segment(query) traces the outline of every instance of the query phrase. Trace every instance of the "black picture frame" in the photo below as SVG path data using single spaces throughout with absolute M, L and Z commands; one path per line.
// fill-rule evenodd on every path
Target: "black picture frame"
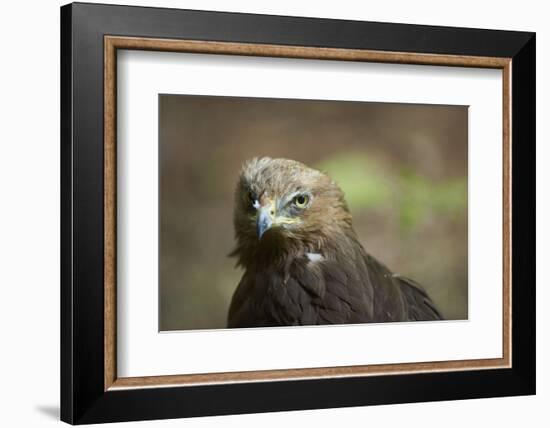
M 75 424 L 338 407 L 535 394 L 535 151 L 535 33 L 259 15 L 75 3 L 61 7 L 61 420 Z M 106 35 L 357 49 L 435 54 L 504 57 L 512 59 L 512 248 L 512 367 L 504 369 L 455 371 L 373 376 L 151 388 L 104 391 L 104 152 L 103 148 L 104 128 L 104 39 Z

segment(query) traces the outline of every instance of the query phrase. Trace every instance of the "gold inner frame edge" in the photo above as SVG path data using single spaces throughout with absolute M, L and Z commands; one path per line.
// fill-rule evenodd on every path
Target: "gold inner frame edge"
M 490 369 L 511 367 L 511 315 L 511 190 L 512 176 L 511 153 L 511 89 L 512 75 L 511 58 L 434 54 L 280 45 L 203 41 L 113 36 L 106 35 L 104 39 L 104 390 L 231 383 L 368 376 L 431 372 Z M 503 85 L 503 313 L 503 350 L 501 358 L 411 363 L 366 365 L 215 373 L 117 378 L 116 355 L 117 327 L 116 320 L 116 184 L 116 89 L 117 85 L 116 56 L 118 49 L 271 57 L 425 65 L 488 68 L 501 69 Z

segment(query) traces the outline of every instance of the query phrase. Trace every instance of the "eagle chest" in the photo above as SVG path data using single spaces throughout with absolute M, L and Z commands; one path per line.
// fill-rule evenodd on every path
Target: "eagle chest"
M 306 278 L 303 274 L 304 268 L 293 263 L 284 267 L 269 268 L 261 268 L 253 272 L 248 272 L 249 279 L 253 283 L 251 289 L 251 308 L 255 318 L 263 324 L 268 325 L 292 325 L 315 324 L 318 301 L 320 297 L 318 293 L 313 292 L 315 287 L 311 287 L 310 283 L 306 283 Z M 310 281 L 315 279 L 309 277 Z
M 322 264 L 313 263 L 308 260 L 297 259 L 285 269 L 271 269 L 255 272 L 254 301 L 253 305 L 257 318 L 262 320 L 264 325 L 309 325 L 343 323 L 350 322 L 355 313 L 352 307 L 350 292 L 347 288 L 345 278 L 338 281 L 328 275 Z

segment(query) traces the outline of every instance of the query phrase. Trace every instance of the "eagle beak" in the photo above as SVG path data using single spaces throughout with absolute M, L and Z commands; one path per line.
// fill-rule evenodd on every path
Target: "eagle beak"
M 266 231 L 272 227 L 273 223 L 273 214 L 274 216 L 273 208 L 270 204 L 269 206 L 260 207 L 258 210 L 257 221 L 257 234 L 259 240 Z

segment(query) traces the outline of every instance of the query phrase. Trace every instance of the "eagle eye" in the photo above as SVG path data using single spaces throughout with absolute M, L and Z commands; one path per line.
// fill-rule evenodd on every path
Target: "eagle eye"
M 298 195 L 293 199 L 293 203 L 296 207 L 301 208 L 305 208 L 309 201 L 309 197 L 307 195 L 301 194 L 303 195 Z
M 253 191 L 249 191 L 247 195 L 248 201 L 248 205 L 250 208 L 251 209 L 258 209 L 259 205 L 258 199 L 256 195 Z

